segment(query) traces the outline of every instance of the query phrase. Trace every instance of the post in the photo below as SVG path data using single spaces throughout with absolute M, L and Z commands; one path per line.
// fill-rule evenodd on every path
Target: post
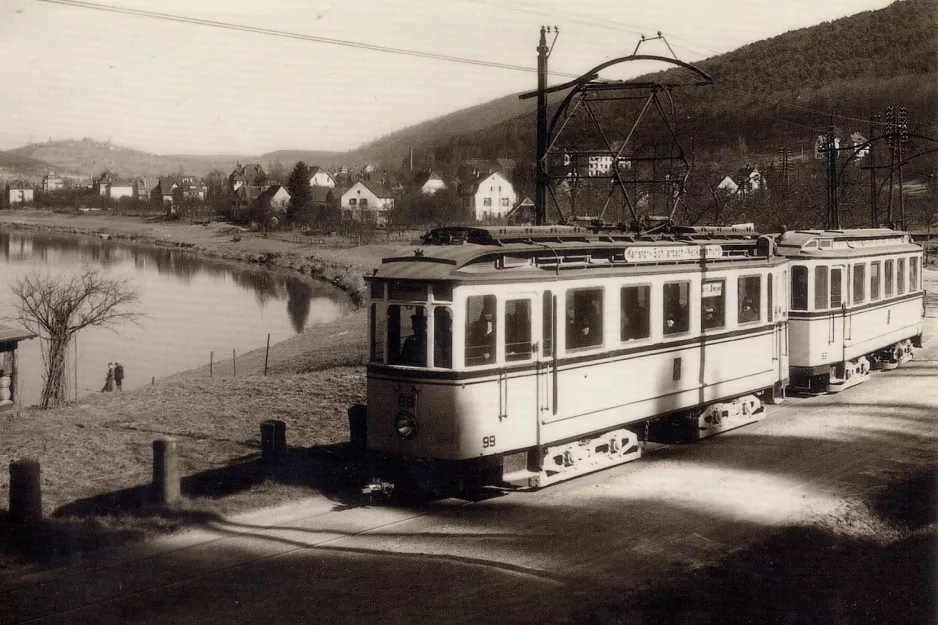
M 166 437 L 153 441 L 153 470 L 152 485 L 154 498 L 158 503 L 169 506 L 178 502 L 181 496 L 180 474 L 176 439 Z
M 547 140 L 547 102 L 546 91 L 548 51 L 545 27 L 541 26 L 540 39 L 537 49 L 538 55 L 537 80 L 538 84 L 537 99 L 536 157 L 535 221 L 535 225 L 544 225 L 546 221 L 546 191 L 547 179 L 545 170 L 546 162 Z
M 870 120 L 869 145 L 870 188 L 871 221 L 870 228 L 876 228 L 878 225 L 877 197 L 876 180 L 874 140 L 875 126 L 878 115 L 873 115 Z
M 27 525 L 40 522 L 42 518 L 40 463 L 34 459 L 22 459 L 10 463 L 9 468 L 10 485 L 9 498 L 9 512 L 12 523 L 19 525 Z
M 233 375 L 235 378 L 237 374 L 236 365 L 236 354 L 235 349 L 232 350 L 233 368 Z
M 268 371 L 269 347 L 270 349 L 270 333 L 268 333 L 267 338 L 267 345 L 265 355 L 264 376 L 266 376 Z
M 280 460 L 286 449 L 286 445 L 285 422 L 278 420 L 266 420 L 260 425 L 261 434 L 262 462 L 274 463 Z
M 213 377 L 213 359 L 214 353 L 212 350 L 210 353 L 210 377 Z

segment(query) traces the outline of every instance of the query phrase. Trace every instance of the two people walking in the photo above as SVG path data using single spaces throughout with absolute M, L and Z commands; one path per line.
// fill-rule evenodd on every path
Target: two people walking
M 122 364 L 118 362 L 108 363 L 108 370 L 104 386 L 101 390 L 101 392 L 113 392 L 115 389 L 115 385 L 117 391 L 122 391 L 122 381 L 124 377 L 124 369 Z

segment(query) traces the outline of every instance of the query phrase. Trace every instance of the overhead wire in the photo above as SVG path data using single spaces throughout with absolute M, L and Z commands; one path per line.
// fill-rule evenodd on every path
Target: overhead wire
M 478 66 L 499 69 L 536 73 L 536 68 L 499 62 L 455 56 L 349 40 L 286 31 L 179 15 L 75 0 L 37 0 L 47 3 L 128 15 L 194 25 L 231 30 L 353 48 Z M 551 71 L 551 75 L 569 78 L 578 78 L 578 74 Z
M 192 17 L 76 0 L 37 0 L 47 3 L 108 12 L 194 25 L 224 29 L 373 51 L 498 69 L 536 73 L 536 68 L 493 61 L 448 55 L 344 39 L 320 36 Z M 604 28 L 637 34 L 642 33 L 630 29 L 637 26 L 611 20 L 606 24 L 575 14 L 552 13 L 508 5 L 500 5 L 482 0 L 461 0 L 468 2 L 545 16 L 558 16 L 565 20 L 599 28 Z M 885 127 L 891 124 L 887 121 L 873 121 L 811 108 L 780 100 L 776 100 L 714 82 L 715 87 L 741 95 L 795 110 L 842 120 L 873 124 Z M 549 72 L 549 75 L 567 78 L 579 78 L 578 74 L 562 72 Z M 910 125 L 922 127 L 938 127 L 926 122 L 911 122 Z M 693 52 L 684 46 L 675 47 Z M 693 45 L 698 44 L 676 37 Z

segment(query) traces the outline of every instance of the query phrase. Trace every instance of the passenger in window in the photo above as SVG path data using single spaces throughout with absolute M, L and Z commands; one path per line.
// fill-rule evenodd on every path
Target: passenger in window
M 471 324 L 467 337 L 467 364 L 483 364 L 493 362 L 495 357 L 495 319 L 494 300 L 487 298 L 484 301 L 483 309 L 478 319 Z
M 754 308 L 752 300 L 749 298 L 745 298 L 742 302 L 739 319 L 740 323 L 754 322 L 759 320 L 759 312 Z
M 588 301 L 576 301 L 576 303 L 573 313 L 572 318 L 568 319 L 568 345 L 572 348 L 582 347 L 599 344 L 602 340 L 597 335 L 599 329 L 593 305 Z
M 427 319 L 422 308 L 419 308 L 415 314 L 411 316 L 412 330 L 412 334 L 406 338 L 402 346 L 399 360 L 401 364 L 415 366 L 426 366 L 427 352 Z
M 687 304 L 680 301 L 680 293 L 678 289 L 666 289 L 666 293 L 670 294 L 665 302 L 666 318 L 666 327 L 665 334 L 671 334 L 689 331 L 689 312 Z

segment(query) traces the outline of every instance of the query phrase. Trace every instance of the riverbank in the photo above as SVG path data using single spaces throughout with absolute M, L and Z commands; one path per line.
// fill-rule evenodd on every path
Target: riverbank
M 36 458 L 41 464 L 43 505 L 50 533 L 42 542 L 42 554 L 26 553 L 20 544 L 0 540 L 0 575 L 16 573 L 49 555 L 53 556 L 182 527 L 210 515 L 230 514 L 277 504 L 314 494 L 316 480 L 301 476 L 310 469 L 301 462 L 292 462 L 286 475 L 260 465 L 260 423 L 273 418 L 286 422 L 288 446 L 301 461 L 309 448 L 323 448 L 348 441 L 347 407 L 364 400 L 364 367 L 367 361 L 366 310 L 361 308 L 331 323 L 317 326 L 277 344 L 238 356 L 236 373 L 230 360 L 169 376 L 150 386 L 124 393 L 89 395 L 75 405 L 48 411 L 24 409 L 19 418 L 0 421 L 0 455 L 7 463 L 22 458 Z M 395 250 L 394 243 L 351 246 L 332 237 L 311 241 L 296 235 L 267 236 L 246 232 L 220 222 L 204 225 L 145 220 L 140 217 L 61 214 L 39 211 L 0 211 L 0 226 L 105 237 L 138 243 L 187 249 L 205 257 L 258 264 L 270 269 L 297 272 L 312 280 L 327 280 L 360 302 L 365 290 L 363 276 Z M 166 435 L 178 440 L 185 504 L 170 514 L 147 506 L 139 495 L 152 476 L 152 441 Z M 8 474 L 0 473 L 0 500 L 9 498 Z M 0 531 L 6 527 L 0 512 Z
M 287 270 L 311 279 L 325 281 L 348 293 L 357 306 L 363 302 L 365 294 L 364 275 L 369 275 L 381 260 L 400 246 L 408 244 L 415 233 L 391 236 L 383 235 L 381 241 L 364 245 L 340 236 L 309 236 L 293 233 L 258 234 L 224 222 L 190 223 L 182 221 L 167 221 L 158 216 L 113 215 L 106 213 L 70 213 L 29 209 L 25 210 L 0 210 L 0 227 L 51 231 L 79 235 L 103 237 L 143 244 L 184 249 L 208 258 L 261 265 L 270 269 Z

